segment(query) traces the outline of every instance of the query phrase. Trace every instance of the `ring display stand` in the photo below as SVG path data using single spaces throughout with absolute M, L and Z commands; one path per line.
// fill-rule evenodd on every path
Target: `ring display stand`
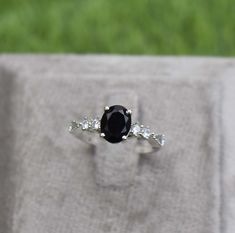
M 0 181 L 0 232 L 8 233 L 42 233 L 47 232 L 118 233 L 122 232 L 135 233 L 170 233 L 174 232 L 207 233 L 227 233 L 234 232 L 234 193 L 232 189 L 234 182 L 234 148 L 233 144 L 234 126 L 234 82 L 235 66 L 234 59 L 208 58 L 136 56 L 85 56 L 69 55 L 63 56 L 35 55 L 1 55 L 0 60 Z M 167 143 L 162 149 L 150 155 L 140 156 L 141 140 L 132 139 L 116 144 L 111 144 L 94 134 L 94 138 L 88 138 L 88 144 L 71 136 L 66 128 L 72 119 L 81 119 L 84 115 L 101 117 L 105 105 L 121 104 L 132 109 L 132 122 L 148 123 L 150 127 L 167 135 Z M 92 135 L 84 131 L 84 137 Z M 232 77 L 228 84 L 228 77 Z

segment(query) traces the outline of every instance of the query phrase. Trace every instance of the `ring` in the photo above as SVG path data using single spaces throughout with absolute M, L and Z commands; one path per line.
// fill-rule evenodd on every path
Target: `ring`
M 150 128 L 140 124 L 137 122 L 132 124 L 132 111 L 120 105 L 114 105 L 112 106 L 108 106 L 104 107 L 104 111 L 103 115 L 101 119 L 97 117 L 91 118 L 86 117 L 80 122 L 73 120 L 69 126 L 69 132 L 73 134 L 84 141 L 84 132 L 95 133 L 99 133 L 100 137 L 104 139 L 110 143 L 118 143 L 124 141 L 131 138 L 135 138 L 146 141 L 152 146 L 152 149 L 157 149 L 161 147 L 165 144 L 165 134 L 159 134 L 152 132 Z M 86 137 L 86 142 L 92 143 L 92 139 L 90 137 Z

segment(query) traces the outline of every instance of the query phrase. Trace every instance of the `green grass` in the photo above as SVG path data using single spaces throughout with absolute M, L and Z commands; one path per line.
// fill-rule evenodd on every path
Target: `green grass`
M 130 54 L 167 54 L 214 55 L 231 56 L 235 55 L 235 4 L 234 0 L 0 0 L 0 52 L 33 52 L 40 53 L 44 52 L 53 53 L 107 53 Z

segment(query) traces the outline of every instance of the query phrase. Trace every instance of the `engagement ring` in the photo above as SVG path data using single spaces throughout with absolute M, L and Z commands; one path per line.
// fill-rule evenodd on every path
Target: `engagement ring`
M 98 133 L 100 137 L 110 143 L 118 143 L 124 141 L 126 141 L 131 138 L 136 138 L 140 140 L 145 140 L 151 145 L 153 149 L 162 147 L 165 142 L 165 135 L 153 132 L 150 128 L 138 123 L 139 122 L 132 123 L 132 111 L 120 105 L 115 105 L 111 106 L 105 106 L 104 111 L 102 118 L 90 118 L 86 117 L 81 121 L 72 121 L 69 127 L 69 132 L 73 133 L 76 136 L 82 139 L 83 138 L 82 134 L 85 133 L 91 134 L 94 133 Z M 90 139 L 87 140 L 90 141 Z

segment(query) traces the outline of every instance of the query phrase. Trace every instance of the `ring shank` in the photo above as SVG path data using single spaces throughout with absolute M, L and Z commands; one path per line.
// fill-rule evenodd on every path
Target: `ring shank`
M 144 131 L 141 131 L 138 133 L 134 132 L 132 127 L 127 137 L 127 140 L 124 140 L 120 143 L 125 143 L 130 139 L 137 139 L 138 141 L 136 148 L 137 153 L 142 154 L 148 154 L 153 152 L 157 150 L 163 146 L 165 142 L 165 136 L 161 134 L 154 134 L 152 133 L 147 136 L 145 136 L 147 135 L 140 133 Z M 97 137 L 97 132 L 100 136 L 100 128 L 93 129 L 88 120 L 88 124 L 87 128 L 83 128 L 83 126 L 81 122 L 79 123 L 73 120 L 69 126 L 69 132 L 75 136 L 75 137 L 84 142 L 88 144 L 95 145 L 99 144 L 98 143 L 99 139 L 102 139 L 102 137 Z M 141 130 L 146 129 L 141 126 Z M 136 127 L 136 123 L 132 125 Z M 92 120 L 89 121 L 92 122 Z

